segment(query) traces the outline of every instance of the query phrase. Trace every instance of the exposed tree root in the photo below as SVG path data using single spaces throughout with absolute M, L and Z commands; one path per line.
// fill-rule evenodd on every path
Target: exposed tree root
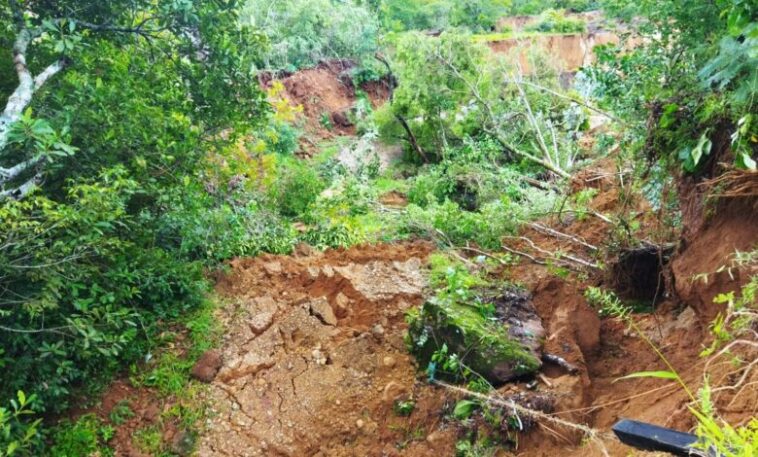
M 469 396 L 486 402 L 492 404 L 511 409 L 516 415 L 521 414 L 541 424 L 545 422 L 572 430 L 580 432 L 590 441 L 597 445 L 600 451 L 606 456 L 610 455 L 602 440 L 609 439 L 609 435 L 587 426 L 560 419 L 543 412 L 527 408 L 518 404 L 513 400 L 494 395 L 487 395 L 471 391 L 461 387 L 452 385 L 434 379 L 433 383 L 443 388 Z

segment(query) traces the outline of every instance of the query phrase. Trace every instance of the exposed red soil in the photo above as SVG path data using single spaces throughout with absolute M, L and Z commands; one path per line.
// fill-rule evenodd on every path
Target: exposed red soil
M 418 370 L 404 346 L 404 311 L 421 303 L 425 295 L 424 260 L 433 247 L 425 242 L 393 245 L 364 246 L 320 253 L 301 246 L 298 256 L 269 256 L 231 261 L 231 271 L 218 282 L 217 291 L 236 303 L 219 316 L 229 329 L 222 350 L 224 365 L 211 387 L 210 399 L 214 413 L 200 443 L 199 455 L 262 456 L 386 456 L 397 455 L 420 456 L 452 455 L 457 430 L 442 420 L 442 412 L 449 397 L 416 377 Z M 393 413 L 395 401 L 412 399 L 416 406 L 408 418 Z
M 560 70 L 570 72 L 575 72 L 580 68 L 594 62 L 595 58 L 593 50 L 595 46 L 607 44 L 619 44 L 620 40 L 618 36 L 610 32 L 599 32 L 592 34 L 544 35 L 525 38 L 512 38 L 488 42 L 489 46 L 495 53 L 513 55 L 517 56 L 522 71 L 528 74 L 533 71 L 533 65 L 530 60 L 529 51 L 535 49 L 542 51 L 555 58 Z
M 750 252 L 758 242 L 758 199 L 737 198 L 715 203 L 714 208 L 716 215 L 707 219 L 689 244 L 683 247 L 672 263 L 672 269 L 677 295 L 694 309 L 703 322 L 709 322 L 725 309 L 725 304 L 714 304 L 714 298 L 718 295 L 739 289 L 747 283 L 750 277 L 758 274 L 758 269 L 755 265 L 742 267 L 734 264 L 734 256 L 736 252 Z
M 524 283 L 534 291 L 534 301 L 548 331 L 546 350 L 562 356 L 581 368 L 581 376 L 572 383 L 556 382 L 558 390 L 564 390 L 556 405 L 556 415 L 606 432 L 620 418 L 631 418 L 681 430 L 691 430 L 695 423 L 687 407 L 693 405 L 682 388 L 672 382 L 650 379 L 616 381 L 620 377 L 634 372 L 662 370 L 665 366 L 645 341 L 617 320 L 609 318 L 598 320 L 596 312 L 588 307 L 583 297 L 586 286 L 601 284 L 612 285 L 612 277 L 571 273 L 564 279 L 555 277 L 546 267 L 532 263 L 521 263 L 505 272 L 506 277 Z M 729 367 L 729 356 L 709 361 L 699 355 L 711 339 L 703 319 L 697 319 L 701 309 L 713 310 L 712 298 L 714 293 L 736 290 L 748 275 L 744 271 L 732 280 L 715 280 L 707 287 L 693 287 L 684 301 L 670 300 L 659 305 L 656 314 L 636 315 L 638 326 L 661 350 L 693 392 L 700 388 L 707 373 L 715 393 L 715 403 L 720 414 L 732 424 L 740 424 L 755 416 L 758 391 L 752 384 L 758 377 L 754 369 L 742 379 L 746 365 Z M 749 212 L 742 203 L 731 202 L 713 216 L 674 263 L 674 274 L 679 276 L 686 267 L 694 273 L 710 266 L 716 270 L 736 247 L 749 251 L 758 239 L 755 229 L 755 205 Z M 576 446 L 576 437 L 542 429 L 527 435 L 521 442 L 521 455 L 546 457 L 556 455 L 578 456 L 603 455 L 598 446 Z M 613 178 L 611 163 L 604 162 L 600 169 L 588 170 L 577 176 L 574 191 L 590 185 L 600 191 L 591 204 L 593 210 L 607 214 L 619 210 L 618 193 L 619 183 Z M 574 235 L 580 235 L 586 243 L 602 246 L 612 239 L 611 226 L 596 217 L 582 220 L 552 220 L 552 228 Z M 559 251 L 590 259 L 593 252 L 574 242 L 558 239 L 533 230 L 524 232 L 539 248 L 554 252 Z M 631 202 L 643 234 L 652 232 L 660 224 L 641 202 Z M 605 433 L 603 442 L 610 455 L 629 455 L 629 449 Z M 734 356 L 746 361 L 756 360 L 758 352 L 738 346 Z M 515 239 L 509 245 L 528 251 L 529 245 Z
M 270 75 L 262 79 L 264 86 L 269 86 L 274 79 L 280 80 L 285 88 L 285 96 L 293 106 L 302 106 L 304 125 L 307 134 L 315 138 L 326 139 L 342 136 L 351 136 L 355 134 L 355 127 L 350 120 L 349 113 L 356 101 L 356 87 L 350 76 L 349 71 L 354 65 L 347 61 L 326 61 L 313 68 L 302 70 L 292 74 L 287 74 L 274 78 Z M 360 87 L 368 96 L 375 108 L 381 105 L 389 98 L 389 87 L 385 81 L 367 82 Z

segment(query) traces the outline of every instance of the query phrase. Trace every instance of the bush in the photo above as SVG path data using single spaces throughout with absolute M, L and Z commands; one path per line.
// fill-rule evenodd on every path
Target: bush
M 306 163 L 293 160 L 283 161 L 277 173 L 277 177 L 271 192 L 271 197 L 284 216 L 306 218 L 310 205 L 314 203 L 322 191 L 326 188 L 326 184 L 315 170 Z
M 137 185 L 117 169 L 103 174 L 97 183 L 82 183 L 70 187 L 66 201 L 57 203 L 39 195 L 20 202 L 6 202 L 0 209 L 0 274 L 9 293 L 0 294 L 1 314 L 0 346 L 4 349 L 1 364 L 13 366 L 14 376 L 6 378 L 0 387 L 0 397 L 9 398 L 19 390 L 37 393 L 40 409 L 57 412 L 66 408 L 68 394 L 75 385 L 106 374 L 125 361 L 140 357 L 145 335 L 158 319 L 177 315 L 199 303 L 205 285 L 199 266 L 179 261 L 162 249 L 155 247 L 138 220 L 127 213 L 127 204 L 138 191 Z
M 551 9 L 542 13 L 539 22 L 526 28 L 526 30 L 548 33 L 582 33 L 586 32 L 586 24 L 583 20 L 576 18 L 572 18 L 566 17 L 565 12 L 561 10 L 555 10 Z
M 166 211 L 161 220 L 160 238 L 163 245 L 173 247 L 185 258 L 202 262 L 211 265 L 234 257 L 258 255 L 263 252 L 279 254 L 290 253 L 295 243 L 295 233 L 288 221 L 282 219 L 274 209 L 264 206 L 265 196 L 241 189 L 234 190 L 221 196 L 208 194 L 205 190 L 192 186 L 180 188 L 166 195 Z

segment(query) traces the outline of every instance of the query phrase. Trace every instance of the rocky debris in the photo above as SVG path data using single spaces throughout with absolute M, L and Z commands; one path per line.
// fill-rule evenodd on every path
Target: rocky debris
M 406 261 L 382 262 L 374 261 L 366 263 L 334 268 L 334 270 L 351 283 L 360 294 L 368 300 L 373 301 L 389 300 L 398 295 L 414 296 L 419 294 L 427 280 L 423 277 L 421 260 L 417 258 L 412 258 Z
M 275 363 L 274 359 L 269 356 L 265 356 L 255 352 L 249 352 L 243 356 L 232 361 L 220 370 L 218 377 L 222 382 L 229 382 L 241 378 L 251 376 L 265 369 L 271 368 Z
M 344 294 L 340 292 L 335 298 L 335 305 L 334 309 L 335 313 L 338 318 L 344 318 L 348 316 L 349 311 L 350 301 L 348 297 Z
M 401 427 L 426 428 L 427 421 L 437 416 L 447 397 L 430 386 L 416 383 L 416 371 L 412 358 L 406 354 L 402 339 L 405 329 L 403 310 L 420 304 L 426 283 L 421 260 L 409 260 L 416 256 L 422 259 L 428 249 L 413 251 L 415 243 L 404 245 L 366 246 L 303 257 L 266 256 L 241 260 L 231 266 L 235 281 L 222 284 L 221 292 L 228 290 L 241 306 L 228 307 L 220 316 L 227 328 L 223 346 L 224 365 L 207 393 L 212 410 L 197 449 L 198 455 L 269 456 L 273 455 L 346 457 L 358 455 L 415 455 L 421 457 L 452 454 L 453 438 L 431 443 L 421 440 L 409 444 L 408 451 L 397 452 L 396 443 L 407 439 Z M 392 413 L 395 401 L 410 399 L 418 403 L 413 418 L 399 417 Z M 257 336 L 251 323 L 259 318 L 269 327 Z M 281 263 L 281 272 L 272 276 L 264 263 Z M 266 311 L 273 312 L 273 323 L 259 316 Z M 436 425 L 428 428 L 430 434 Z
M 263 267 L 266 272 L 270 275 L 274 276 L 280 274 L 282 271 L 282 265 L 280 262 L 275 261 L 271 262 L 264 263 Z
M 417 312 L 409 315 L 409 346 L 423 368 L 431 362 L 433 355 L 446 344 L 449 355 L 457 355 L 464 364 L 493 383 L 501 384 L 520 376 L 533 373 L 541 367 L 540 346 L 545 332 L 531 302 L 524 293 L 506 289 L 495 300 L 487 301 L 495 304 L 495 318 L 487 318 L 472 305 L 453 302 L 429 301 Z M 456 377 L 457 373 L 443 373 L 438 366 L 440 376 Z M 483 296 L 492 295 L 487 291 Z
M 309 307 L 311 314 L 319 319 L 324 325 L 337 326 L 338 320 L 333 311 L 327 299 L 323 297 L 310 302 Z
M 262 312 L 255 315 L 249 322 L 250 328 L 255 335 L 259 335 L 266 331 L 273 323 L 274 313 L 272 312 Z
M 255 313 L 249 321 L 250 330 L 256 335 L 260 335 L 270 328 L 273 323 L 274 318 L 277 308 L 276 302 L 269 296 L 267 296 L 255 299 Z M 281 266 L 279 263 L 279 267 L 281 270 Z
M 215 378 L 223 364 L 223 359 L 220 353 L 213 350 L 211 350 L 204 353 L 192 368 L 191 372 L 191 376 L 201 382 L 208 383 L 212 382 Z
M 309 245 L 305 243 L 300 243 L 295 246 L 294 251 L 295 256 L 304 257 L 312 256 L 315 252 L 314 248 Z
M 385 331 L 384 327 L 380 324 L 376 324 L 372 329 L 371 334 L 372 332 L 372 335 L 376 340 L 380 342 L 384 339 Z

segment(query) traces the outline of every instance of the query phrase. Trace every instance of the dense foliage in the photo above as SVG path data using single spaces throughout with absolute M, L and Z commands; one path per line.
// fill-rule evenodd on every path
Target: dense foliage
M 520 67 L 512 65 L 508 59 L 497 58 L 484 44 L 473 41 L 467 34 L 443 33 L 438 39 L 417 33 L 405 35 L 396 45 L 394 73 L 400 83 L 391 102 L 377 115 L 380 132 L 386 140 L 401 138 L 407 143 L 410 150 L 425 162 L 440 160 L 448 155 L 450 150 L 462 145 L 467 138 L 486 139 L 498 143 L 503 157 L 517 162 L 522 160 L 543 166 L 564 177 L 578 159 L 574 141 L 586 126 L 582 109 L 565 98 L 556 98 L 548 93 L 557 86 L 557 71 L 544 63 L 536 65 L 529 75 L 525 75 Z
M 312 66 L 325 59 L 353 59 L 358 61 L 372 55 L 377 48 L 378 22 L 375 15 L 367 8 L 350 0 L 342 2 L 330 0 L 287 0 L 283 1 L 251 0 L 247 3 L 245 15 L 253 26 L 264 33 L 268 37 L 269 47 L 263 55 L 260 67 L 277 70 L 281 69 L 292 70 Z
M 756 141 L 758 127 L 754 118 L 758 88 L 758 27 L 755 21 L 756 9 L 754 2 L 738 0 L 710 2 L 688 1 L 668 1 L 662 2 L 613 0 L 606 3 L 607 10 L 627 19 L 641 18 L 640 31 L 646 43 L 630 52 L 611 47 L 601 52 L 600 66 L 588 70 L 594 85 L 594 93 L 606 106 L 628 119 L 633 131 L 631 138 L 637 142 L 637 149 L 655 159 L 680 163 L 687 172 L 697 172 L 708 160 L 718 133 L 727 132 L 737 167 L 755 169 Z M 648 118 L 648 109 L 652 107 L 652 118 Z M 656 128 L 648 130 L 651 121 Z
M 197 182 L 205 150 L 232 140 L 222 139 L 221 130 L 232 128 L 236 136 L 263 126 L 269 110 L 250 68 L 261 36 L 239 23 L 236 2 L 164 2 L 156 9 L 153 2 L 12 2 L 0 6 L 0 42 L 5 50 L 14 48 L 17 61 L 23 58 L 29 67 L 16 65 L 16 76 L 5 52 L 2 61 L 2 93 L 9 101 L 2 119 L 0 213 L 0 361 L 5 368 L 0 391 L 2 398 L 16 398 L 18 390 L 35 394 L 24 407 L 53 412 L 66 408 L 71 389 L 122 367 L 124 361 L 144 357 L 159 322 L 179 315 L 201 303 L 205 286 L 198 260 L 208 255 L 182 252 L 177 227 L 167 223 L 181 218 L 183 208 L 176 196 L 187 183 Z M 33 87 L 25 83 L 36 74 Z

